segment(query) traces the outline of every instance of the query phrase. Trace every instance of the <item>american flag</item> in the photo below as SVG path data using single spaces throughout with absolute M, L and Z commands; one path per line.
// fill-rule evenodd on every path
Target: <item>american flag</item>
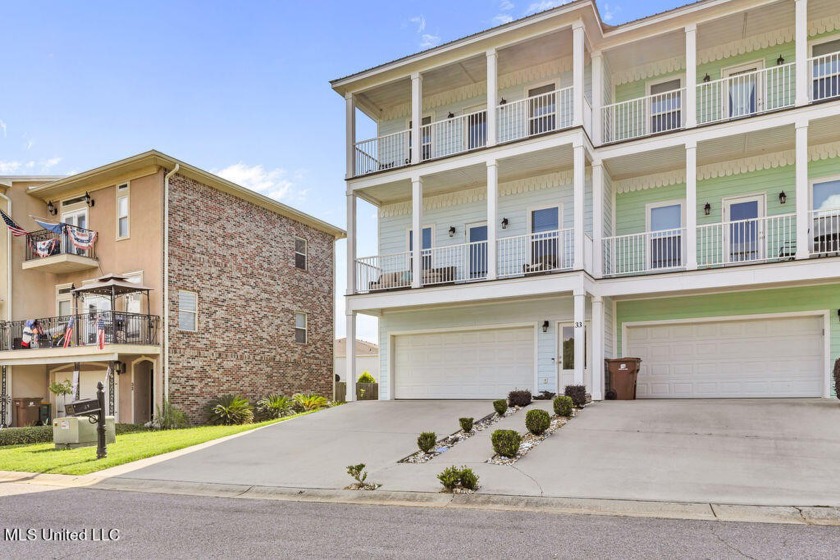
M 6 213 L 0 210 L 0 215 L 2 215 L 2 218 L 6 225 L 13 235 L 17 237 L 27 235 L 27 231 L 14 222 Z
M 97 328 L 97 338 L 100 351 L 103 350 L 105 345 L 105 324 L 104 319 L 100 316 L 98 319 L 96 324 Z
M 67 348 L 70 344 L 72 334 L 75 320 L 75 317 L 71 316 L 66 326 L 64 337 L 63 348 Z

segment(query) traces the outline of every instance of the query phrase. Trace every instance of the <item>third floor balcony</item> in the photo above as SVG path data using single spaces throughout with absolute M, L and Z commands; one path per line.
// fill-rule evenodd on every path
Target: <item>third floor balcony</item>
M 24 270 L 35 269 L 52 273 L 65 273 L 97 268 L 99 264 L 96 254 L 95 247 L 98 232 L 68 224 L 56 224 L 53 229 L 45 229 L 32 232 L 26 235 L 25 259 L 22 266 Z

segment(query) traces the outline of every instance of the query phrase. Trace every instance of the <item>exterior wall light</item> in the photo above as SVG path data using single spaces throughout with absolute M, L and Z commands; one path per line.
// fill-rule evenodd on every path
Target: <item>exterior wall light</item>
M 505 217 L 504 217 L 501 222 L 501 228 L 503 229 L 507 229 L 509 222 L 507 218 Z
M 88 192 L 85 192 L 84 199 L 84 200 L 88 207 L 94 207 L 95 205 L 95 201 L 93 200 Z
M 704 214 L 707 216 L 709 216 L 711 212 L 711 207 L 710 203 L 707 202 L 704 207 Z
M 507 102 L 508 101 L 504 98 L 501 98 L 499 105 L 505 105 Z
M 453 112 L 450 111 L 448 114 L 447 118 L 451 119 L 455 116 Z
M 549 322 L 548 320 L 544 320 L 542 324 L 542 332 L 545 333 L 548 331 L 549 326 Z
M 49 201 L 47 205 L 47 210 L 50 215 L 55 216 L 57 213 L 57 209 L 53 203 L 52 201 Z
M 455 226 L 450 226 L 448 231 L 449 235 L 450 238 L 455 236 L 456 230 Z
M 782 65 L 785 63 L 785 60 L 783 56 L 781 54 L 776 61 L 777 65 L 781 66 Z
M 785 204 L 787 199 L 786 195 L 787 194 L 783 191 L 779 193 L 778 197 L 780 204 Z
M 707 72 L 703 78 L 703 82 L 706 83 L 707 83 L 711 81 L 711 78 L 709 74 Z

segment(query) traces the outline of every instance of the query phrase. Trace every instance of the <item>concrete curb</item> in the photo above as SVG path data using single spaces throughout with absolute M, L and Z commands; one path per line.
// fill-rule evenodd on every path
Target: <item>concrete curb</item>
M 0 472 L 0 482 L 49 486 L 60 488 L 86 488 L 107 491 L 124 491 L 241 499 L 347 504 L 352 505 L 479 509 L 501 511 L 523 511 L 562 515 L 590 515 L 737 522 L 840 526 L 840 507 L 804 507 L 790 506 L 778 507 L 690 502 L 669 502 L 517 496 L 490 494 L 452 494 L 428 492 L 372 491 L 361 491 L 186 482 L 103 477 L 93 475 L 77 476 L 5 472 Z

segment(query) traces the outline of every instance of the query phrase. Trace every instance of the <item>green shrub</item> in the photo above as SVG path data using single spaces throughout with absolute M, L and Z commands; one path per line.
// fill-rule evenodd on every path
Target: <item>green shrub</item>
M 51 442 L 53 432 L 51 426 L 32 426 L 30 427 L 23 427 L 7 428 L 0 430 L 0 447 L 5 446 Z
M 294 407 L 295 403 L 292 398 L 279 394 L 271 394 L 258 401 L 256 410 L 258 420 L 264 420 L 275 419 L 294 414 Z
M 505 457 L 515 457 L 518 452 L 521 441 L 521 437 L 518 432 L 511 430 L 495 430 L 491 436 L 491 440 L 494 451 L 498 454 Z
M 471 490 L 477 490 L 479 477 L 470 469 L 465 466 L 459 468 L 453 465 L 444 470 L 436 476 L 446 490 L 451 491 L 458 487 Z
M 470 418 L 464 417 L 466 418 L 460 418 L 459 421 L 461 428 L 464 432 L 471 432 L 473 428 L 474 422 L 474 418 L 468 417 Z
M 206 406 L 206 410 L 209 424 L 220 425 L 232 425 L 247 424 L 253 422 L 254 415 L 252 407 L 248 399 L 240 395 L 227 394 L 213 399 Z
M 471 490 L 477 490 L 479 477 L 471 469 L 466 467 L 462 467 L 460 474 L 460 483 L 462 487 Z
M 347 473 L 360 485 L 366 484 L 367 472 L 364 470 L 366 466 L 365 464 L 359 464 L 355 465 L 351 465 L 347 466 Z
M 574 406 L 579 408 L 585 406 L 586 402 L 586 387 L 583 385 L 570 385 L 565 387 L 565 395 L 571 397 L 573 402 Z
M 376 380 L 368 371 L 364 371 L 358 378 L 357 382 L 362 383 L 375 384 Z
M 554 411 L 558 416 L 567 417 L 567 418 L 572 416 L 573 405 L 573 401 L 571 397 L 565 396 L 557 396 L 553 402 Z
M 310 393 L 308 394 L 299 394 L 294 394 L 293 398 L 297 409 L 303 411 L 315 411 L 329 406 L 329 402 L 325 397 L 315 394 Z
M 508 398 L 508 402 L 509 406 L 518 406 L 522 407 L 530 404 L 532 400 L 532 396 L 530 390 L 514 390 L 509 393 Z
M 493 406 L 496 413 L 500 416 L 504 415 L 508 408 L 507 401 L 503 399 L 493 401 Z
M 429 453 L 435 446 L 436 442 L 436 436 L 435 432 L 422 432 L 419 436 L 417 440 L 417 444 L 420 450 L 425 453 Z
M 156 413 L 153 419 L 152 425 L 156 428 L 164 430 L 173 429 L 180 429 L 189 427 L 190 423 L 186 414 L 183 410 L 176 406 L 171 404 L 168 399 L 163 401 L 162 405 L 156 406 Z
M 538 436 L 544 433 L 550 426 L 550 414 L 544 410 L 538 409 L 527 411 L 526 418 L 526 428 L 533 434 Z

